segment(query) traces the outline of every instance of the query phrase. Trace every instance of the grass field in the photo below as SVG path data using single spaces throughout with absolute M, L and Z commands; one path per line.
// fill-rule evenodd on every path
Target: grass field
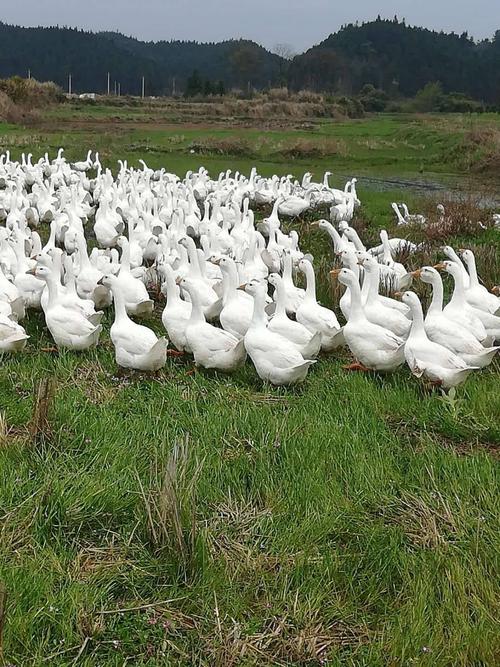
M 0 580 L 8 592 L 3 637 L 4 664 L 20 666 L 231 665 L 490 667 L 498 663 L 498 552 L 498 458 L 500 439 L 499 363 L 471 377 L 453 400 L 425 389 L 405 368 L 391 375 L 349 374 L 341 368 L 349 353 L 323 357 L 298 389 L 275 389 L 262 385 L 250 364 L 231 378 L 203 371 L 189 376 L 190 360 L 171 359 L 157 377 L 117 373 L 108 334 L 110 313 L 100 348 L 83 354 L 43 352 L 52 344 L 41 317 L 35 314 L 26 322 L 31 338 L 25 354 L 0 360 Z M 101 110 L 102 120 L 68 116 L 67 110 L 32 129 L 1 127 L 0 143 L 17 154 L 28 148 L 35 154 L 64 145 L 69 158 L 81 157 L 86 146 L 99 149 L 109 164 L 124 157 L 179 172 L 203 163 L 214 172 L 227 168 L 299 174 L 309 169 L 372 173 L 415 175 L 426 151 L 403 145 L 413 122 L 381 117 L 353 123 L 323 124 L 313 131 L 346 143 L 346 155 L 293 161 L 281 151 L 272 159 L 258 149 L 251 155 L 191 155 L 191 142 L 229 135 L 288 147 L 302 130 L 274 130 L 173 127 L 157 130 L 135 126 L 114 129 L 108 113 Z M 359 189 L 363 207 L 355 223 L 369 242 L 381 225 L 391 229 L 389 202 L 402 196 L 431 211 L 433 203 L 420 202 L 415 194 L 367 189 L 361 180 Z M 315 255 L 322 301 L 332 306 L 335 293 L 326 278 L 332 254 L 322 233 L 300 223 L 301 246 Z M 474 244 L 487 285 L 499 281 L 498 232 L 491 230 L 474 239 L 460 230 L 449 242 Z M 35 387 L 46 378 L 53 382 L 54 399 L 44 431 L 32 434 Z M 438 149 L 433 145 L 432 172 L 460 177 L 458 165 L 440 161 Z M 372 141 L 373 164 L 362 145 Z M 433 258 L 442 239 L 432 245 Z

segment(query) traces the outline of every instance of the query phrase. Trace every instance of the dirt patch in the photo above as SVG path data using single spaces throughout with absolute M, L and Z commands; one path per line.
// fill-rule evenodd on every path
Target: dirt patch
M 111 401 L 115 398 L 118 389 L 116 385 L 109 384 L 106 380 L 106 373 L 100 364 L 96 362 L 83 365 L 76 368 L 73 374 L 72 381 L 84 394 L 91 404 L 97 405 Z

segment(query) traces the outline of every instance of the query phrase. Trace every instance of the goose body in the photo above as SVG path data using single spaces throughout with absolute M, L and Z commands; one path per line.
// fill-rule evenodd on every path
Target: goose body
M 238 289 L 238 276 L 235 262 L 230 257 L 223 257 L 215 262 L 222 270 L 224 278 L 222 302 L 223 306 L 219 316 L 220 322 L 224 330 L 229 332 L 238 338 L 242 338 L 248 330 L 251 322 L 253 311 L 253 300 L 251 296 L 245 292 Z
M 496 296 L 488 291 L 484 286 L 479 283 L 474 253 L 468 249 L 460 250 L 463 259 L 467 267 L 469 276 L 469 286 L 465 291 L 465 298 L 468 304 L 476 309 L 485 311 L 493 315 L 500 315 L 500 299 Z
M 19 352 L 23 350 L 29 337 L 26 333 L 23 327 L 18 324 L 9 317 L 3 314 L 0 314 L 0 353 L 7 352 Z
M 446 272 L 451 274 L 454 280 L 454 290 L 451 298 L 448 304 L 443 308 L 443 314 L 450 319 L 456 321 L 462 326 L 469 330 L 483 345 L 487 346 L 491 340 L 481 318 L 486 314 L 479 311 L 468 304 L 465 299 L 465 291 L 463 279 L 463 273 L 459 265 L 453 261 L 446 261 L 436 265 L 435 268 L 444 269 Z
M 97 345 L 102 328 L 101 324 L 95 325 L 83 314 L 59 302 L 57 287 L 55 278 L 48 267 L 40 266 L 32 270 L 35 276 L 45 281 L 48 289 L 49 297 L 45 312 L 45 318 L 47 326 L 57 346 L 78 351 L 86 350 Z
M 306 294 L 296 312 L 296 320 L 313 334 L 319 333 L 321 337 L 321 350 L 325 352 L 329 352 L 344 344 L 344 339 L 341 327 L 335 314 L 333 311 L 320 305 L 316 300 L 315 277 L 314 269 L 310 261 L 306 259 L 302 259 L 299 263 L 299 269 L 305 274 L 307 283 Z
M 343 329 L 344 338 L 351 351 L 356 358 L 365 368 L 386 372 L 394 370 L 404 362 L 404 340 L 396 335 L 391 331 L 377 324 L 370 322 L 364 313 L 361 298 L 361 292 L 357 278 L 351 269 L 344 269 L 333 271 L 333 275 L 337 275 L 340 282 L 349 287 L 351 294 L 351 304 L 349 318 Z
M 432 285 L 432 300 L 424 320 L 425 332 L 430 340 L 445 347 L 460 357 L 469 366 L 484 368 L 492 361 L 499 347 L 485 348 L 469 330 L 458 323 L 447 318 L 442 312 L 443 296 L 443 287 L 440 275 L 433 267 L 424 267 L 413 273 L 414 278 L 419 278 L 424 282 Z
M 311 360 L 305 360 L 296 347 L 286 339 L 267 328 L 267 318 L 265 314 L 266 294 L 266 284 L 253 280 L 245 286 L 245 290 L 254 297 L 254 310 L 251 324 L 244 338 L 244 345 L 255 367 L 257 373 L 262 380 L 267 381 L 274 385 L 290 385 L 299 383 L 304 381 L 310 368 L 315 362 Z
M 363 305 L 364 312 L 368 320 L 373 323 L 377 324 L 390 330 L 401 338 L 406 339 L 410 329 L 410 321 L 404 314 L 393 308 L 386 305 L 388 299 L 382 301 L 378 292 L 379 286 L 379 275 L 380 265 L 370 255 L 361 252 L 359 261 L 365 269 L 365 280 L 369 282 L 365 301 Z
M 243 340 L 224 330 L 217 328 L 206 322 L 201 302 L 195 285 L 187 278 L 183 278 L 180 282 L 181 287 L 188 292 L 191 298 L 192 308 L 191 315 L 186 327 L 186 340 L 194 356 L 195 363 L 208 369 L 214 369 L 226 372 L 233 372 L 244 363 L 246 358 L 246 353 Z
M 164 309 L 162 313 L 162 322 L 168 334 L 170 340 L 179 351 L 191 352 L 186 337 L 186 327 L 191 315 L 192 303 L 181 299 L 178 285 L 176 284 L 173 269 L 167 264 L 160 267 L 160 272 L 165 279 L 164 288 L 161 289 L 166 295 L 167 301 Z
M 321 334 L 317 331 L 313 333 L 309 331 L 306 327 L 299 322 L 291 320 L 287 314 L 285 303 L 286 299 L 284 282 L 282 277 L 275 273 L 269 275 L 269 283 L 274 286 L 276 293 L 276 310 L 268 325 L 268 330 L 281 336 L 297 347 L 302 356 L 306 359 L 311 359 L 318 355 L 321 345 Z
M 405 359 L 412 373 L 418 377 L 425 376 L 447 389 L 462 383 L 475 368 L 469 366 L 457 355 L 453 353 L 447 348 L 430 340 L 426 334 L 421 304 L 416 294 L 412 292 L 406 292 L 402 298 L 412 311 L 412 327 L 404 349 Z
M 115 317 L 110 329 L 110 336 L 115 349 L 115 358 L 118 365 L 125 368 L 148 372 L 157 371 L 165 366 L 168 340 L 164 337 L 158 338 L 152 330 L 131 320 L 127 313 L 124 296 L 115 276 L 109 274 L 101 279 L 102 284 L 112 292 L 115 311 Z

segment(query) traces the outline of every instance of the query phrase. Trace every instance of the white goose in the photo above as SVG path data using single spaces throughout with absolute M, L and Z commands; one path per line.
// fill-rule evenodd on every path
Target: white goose
M 181 287 L 189 294 L 192 305 L 191 315 L 186 327 L 186 340 L 194 356 L 195 364 L 210 369 L 215 369 L 226 372 L 232 372 L 244 364 L 246 357 L 244 342 L 223 329 L 219 329 L 206 322 L 199 294 L 198 288 L 191 279 L 185 278 L 180 280 Z
M 0 314 L 0 353 L 7 352 L 19 352 L 23 350 L 29 337 L 26 333 L 23 327 L 4 314 Z
M 469 249 L 461 249 L 460 252 L 468 270 L 469 278 L 469 286 L 465 291 L 465 297 L 467 302 L 472 306 L 480 310 L 483 310 L 498 316 L 500 313 L 500 299 L 489 292 L 484 286 L 479 283 L 474 253 Z
M 25 302 L 17 286 L 10 281 L 6 276 L 4 272 L 4 267 L 1 261 L 0 263 L 0 301 L 3 301 L 7 303 L 18 321 L 23 319 L 25 316 Z
M 442 269 L 451 274 L 454 280 L 454 290 L 451 300 L 443 310 L 444 314 L 461 322 L 486 346 L 500 338 L 500 318 L 485 311 L 480 310 L 469 305 L 465 298 L 465 292 L 463 280 L 463 275 L 459 265 L 456 262 L 447 260 L 433 267 Z
M 296 311 L 296 320 L 311 332 L 311 334 L 320 333 L 321 339 L 321 350 L 325 352 L 329 352 L 343 345 L 345 341 L 343 335 L 342 330 L 335 314 L 333 311 L 320 305 L 317 301 L 316 296 L 316 282 L 314 268 L 308 259 L 303 258 L 298 265 L 299 269 L 303 272 L 306 278 L 306 293 L 304 298 Z
M 283 251 L 283 267 L 282 280 L 285 297 L 285 306 L 287 313 L 291 315 L 295 314 L 298 308 L 302 302 L 305 296 L 305 290 L 301 288 L 296 287 L 293 280 L 293 264 L 292 253 L 288 248 Z
M 275 294 L 276 310 L 268 325 L 269 330 L 280 335 L 294 345 L 296 345 L 298 350 L 305 359 L 312 359 L 318 355 L 321 345 L 321 335 L 319 331 L 311 332 L 304 326 L 300 322 L 291 320 L 288 316 L 286 310 L 286 297 L 284 281 L 282 277 L 277 274 L 273 273 L 269 275 L 268 281 L 275 289 Z
M 223 276 L 223 282 L 222 309 L 219 316 L 219 319 L 223 329 L 231 333 L 238 338 L 243 338 L 250 325 L 253 313 L 253 300 L 251 296 L 242 290 L 238 290 L 239 285 L 237 268 L 234 260 L 228 257 L 223 257 L 219 259 L 212 258 L 212 261 L 221 268 Z
M 348 366 L 347 369 L 358 370 L 374 370 L 386 372 L 394 370 L 404 362 L 404 340 L 396 335 L 390 330 L 368 321 L 363 309 L 361 297 L 361 290 L 357 278 L 351 270 L 344 268 L 331 271 L 331 275 L 338 278 L 341 283 L 349 287 L 351 294 L 351 300 L 349 318 L 343 330 L 345 340 L 357 362 Z
M 366 317 L 372 322 L 388 329 L 403 339 L 407 338 L 410 328 L 410 321 L 405 315 L 394 308 L 386 305 L 386 301 L 381 299 L 379 293 L 379 279 L 380 266 L 374 258 L 365 253 L 358 253 L 358 260 L 365 270 L 365 281 L 367 281 L 366 299 L 363 305 Z
M 134 322 L 128 316 L 125 302 L 121 287 L 116 276 L 108 275 L 100 279 L 100 283 L 112 292 L 114 304 L 115 317 L 110 329 L 110 336 L 114 346 L 116 363 L 121 367 L 149 372 L 156 372 L 165 365 L 168 341 L 165 337 L 158 338 L 154 332 L 149 328 Z
M 445 347 L 430 340 L 426 334 L 421 304 L 416 294 L 412 292 L 407 292 L 401 297 L 410 308 L 413 316 L 411 330 L 404 349 L 405 358 L 412 373 L 418 377 L 425 375 L 433 382 L 442 386 L 447 389 L 462 383 L 475 368 L 469 366 L 458 356 Z
M 254 298 L 254 310 L 251 324 L 244 338 L 245 347 L 255 367 L 258 376 L 263 380 L 275 385 L 289 385 L 299 383 L 305 380 L 309 369 L 316 361 L 310 360 L 305 360 L 295 346 L 278 334 L 271 331 L 267 328 L 267 317 L 265 311 L 267 290 L 265 283 L 253 280 L 243 288 Z
M 170 265 L 161 263 L 158 267 L 158 271 L 165 281 L 161 291 L 166 295 L 166 304 L 162 314 L 162 322 L 168 334 L 170 340 L 180 352 L 191 352 L 186 339 L 186 327 L 190 318 L 192 306 L 190 302 L 181 299 L 179 288 L 176 282 L 174 271 Z
M 126 309 L 128 314 L 140 317 L 147 317 L 152 314 L 154 307 L 154 302 L 150 299 L 146 288 L 143 282 L 131 273 L 129 243 L 125 236 L 118 239 L 117 244 L 122 248 L 121 267 L 114 284 L 116 289 L 120 289 L 123 295 Z
M 59 302 L 59 296 L 56 279 L 50 268 L 43 266 L 39 266 L 29 271 L 46 283 L 48 292 L 48 303 L 44 313 L 47 326 L 57 346 L 79 351 L 88 349 L 97 345 L 102 328 L 101 324 L 95 325 L 83 314 L 71 308 L 66 307 Z
M 462 358 L 467 365 L 483 368 L 493 360 L 498 347 L 485 348 L 470 331 L 455 320 L 451 320 L 442 313 L 443 303 L 443 286 L 441 277 L 437 270 L 432 267 L 425 266 L 412 273 L 413 278 L 420 278 L 423 282 L 432 285 L 432 299 L 424 321 L 426 332 L 430 340 L 447 348 Z

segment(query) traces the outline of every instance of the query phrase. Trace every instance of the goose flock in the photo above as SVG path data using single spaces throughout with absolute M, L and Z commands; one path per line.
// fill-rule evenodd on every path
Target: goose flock
M 330 187 L 328 171 L 319 183 L 308 172 L 300 182 L 291 176 L 264 178 L 253 168 L 249 176 L 228 171 L 212 180 L 204 167 L 181 178 L 170 172 L 150 169 L 144 161 L 137 170 L 120 161 L 116 175 L 102 166 L 97 153 L 88 152 L 86 160 L 70 164 L 61 148 L 53 160 L 47 154 L 35 163 L 30 154 L 15 162 L 8 153 L 0 156 L 0 353 L 22 352 L 29 338 L 22 324 L 28 310 L 43 311 L 46 325 L 57 348 L 81 351 L 100 344 L 103 310 L 113 305 L 114 317 L 109 331 L 118 366 L 152 373 L 165 366 L 167 355 L 192 355 L 197 366 L 232 373 L 250 358 L 259 377 L 277 386 L 302 382 L 319 355 L 347 345 L 356 361 L 347 368 L 390 372 L 406 362 L 412 373 L 448 389 L 462 382 L 474 370 L 488 366 L 499 348 L 494 345 L 500 338 L 500 299 L 480 283 L 472 250 L 443 247 L 446 261 L 411 272 L 394 258 L 398 253 L 413 254 L 419 247 L 404 238 L 392 238 L 382 229 L 378 246 L 368 249 L 350 223 L 359 204 L 354 178 L 341 189 Z M 330 207 L 330 217 L 310 224 L 324 231 L 326 244 L 330 236 L 339 267 L 329 273 L 346 288 L 338 305 L 346 323 L 341 325 L 334 311 L 318 303 L 313 257 L 300 251 L 297 231 L 283 232 L 281 218 L 294 218 L 319 207 Z M 161 319 L 165 335 L 159 336 L 146 324 L 154 309 L 155 285 L 167 297 Z M 415 279 L 432 286 L 432 301 L 424 317 L 419 297 L 409 289 Z M 444 306 L 442 272 L 453 280 L 454 288 L 450 301 Z M 273 207 L 269 216 L 257 223 L 251 205 Z M 394 204 L 398 219 L 425 224 L 425 218 L 413 219 Z M 51 231 L 44 243 L 38 229 L 42 225 Z M 297 285 L 297 275 L 302 275 L 305 289 Z

